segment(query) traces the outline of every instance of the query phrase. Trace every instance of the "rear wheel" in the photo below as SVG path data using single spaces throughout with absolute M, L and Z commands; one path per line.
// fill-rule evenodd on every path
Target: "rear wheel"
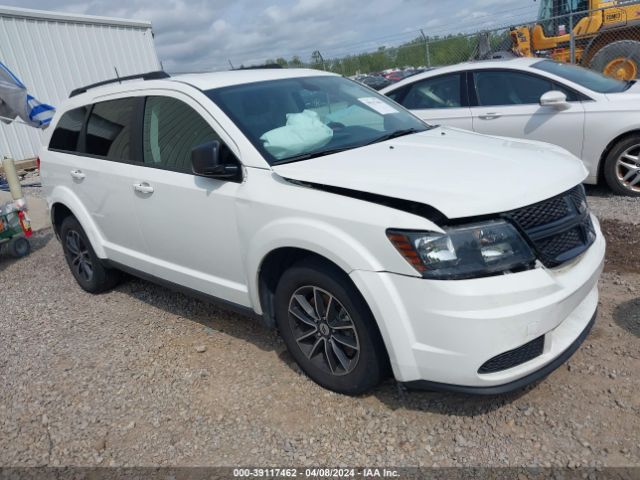
M 60 230 L 60 236 L 66 261 L 75 279 L 84 290 L 91 293 L 100 293 L 110 289 L 117 285 L 121 277 L 120 271 L 105 267 L 95 253 L 84 231 L 76 218 L 69 216 L 62 223 Z
M 621 195 L 634 196 L 640 197 L 640 136 L 634 135 L 623 139 L 614 146 L 606 158 L 604 166 L 604 176 L 607 184 L 614 192 Z
M 387 358 L 382 340 L 370 310 L 345 273 L 336 267 L 320 261 L 303 261 L 293 266 L 283 274 L 276 290 L 276 318 L 279 330 L 289 351 L 304 372 L 318 384 L 335 392 L 351 395 L 363 393 L 375 387 L 383 378 L 386 372 Z
M 632 80 L 637 78 L 640 71 L 640 42 L 633 40 L 621 40 L 607 45 L 602 48 L 594 55 L 589 64 L 590 68 L 601 72 L 610 77 L 622 80 Z

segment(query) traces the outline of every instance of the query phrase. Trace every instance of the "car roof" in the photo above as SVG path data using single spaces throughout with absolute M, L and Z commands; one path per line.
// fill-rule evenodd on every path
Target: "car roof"
M 533 57 L 522 57 L 512 56 L 514 57 L 501 58 L 484 60 L 470 61 L 444 68 L 455 68 L 453 67 L 461 68 L 463 66 L 467 68 L 471 67 L 476 68 L 494 68 L 504 66 L 517 66 L 524 67 L 529 66 L 542 60 L 541 58 Z
M 381 90 L 381 93 L 390 92 L 400 87 L 414 82 L 421 79 L 428 78 L 448 73 L 473 69 L 509 68 L 520 69 L 526 69 L 532 65 L 539 62 L 544 59 L 532 57 L 510 57 L 506 58 L 487 60 L 472 61 L 441 67 L 437 67 L 427 71 L 408 77 Z
M 139 78 L 97 86 L 87 88 L 84 92 L 74 95 L 66 102 L 69 107 L 89 103 L 101 96 L 142 89 L 160 88 L 175 85 L 175 83 L 186 84 L 201 90 L 205 90 L 279 79 L 325 76 L 340 76 L 333 73 L 310 69 L 266 68 L 253 69 L 172 75 L 164 79 L 156 79 L 146 80 Z
M 262 69 L 251 69 L 216 72 L 187 74 L 183 74 L 171 77 L 169 80 L 187 83 L 202 90 L 206 90 L 236 85 L 252 83 L 263 81 L 276 80 L 294 78 L 320 76 L 339 76 L 333 73 L 311 69 L 268 68 Z

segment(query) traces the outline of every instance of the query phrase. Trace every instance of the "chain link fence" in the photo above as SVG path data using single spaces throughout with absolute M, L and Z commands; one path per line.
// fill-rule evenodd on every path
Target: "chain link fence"
M 517 53 L 527 55 L 548 56 L 557 60 L 580 65 L 606 74 L 613 77 L 624 79 L 638 78 L 640 62 L 640 2 L 636 0 L 620 0 L 608 3 L 606 7 L 589 10 L 587 0 L 570 0 L 562 2 L 543 1 L 537 21 L 528 26 L 528 29 L 516 29 L 513 34 Z M 529 39 L 522 38 L 529 34 Z M 592 2 L 604 4 L 606 2 Z
M 421 31 L 419 36 L 401 45 L 392 47 L 384 46 L 357 54 L 339 56 L 323 55 L 321 51 L 315 51 L 307 62 L 298 58 L 269 60 L 268 63 L 278 63 L 284 66 L 322 69 L 348 76 L 387 75 L 394 79 L 393 70 L 397 73 L 396 77 L 419 70 L 469 61 L 504 57 L 514 55 L 548 57 L 564 62 L 573 63 L 602 72 L 610 76 L 627 80 L 637 78 L 640 73 L 640 0 L 619 0 L 615 2 L 607 2 L 607 7 L 589 10 L 589 0 L 540 0 L 539 16 L 527 22 L 519 22 L 519 26 L 508 25 L 490 29 L 478 29 L 470 33 L 450 34 L 442 36 L 431 36 Z

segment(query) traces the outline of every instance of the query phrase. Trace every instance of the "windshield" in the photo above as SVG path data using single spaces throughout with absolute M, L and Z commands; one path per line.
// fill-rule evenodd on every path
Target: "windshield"
M 631 83 L 613 79 L 595 71 L 586 69 L 582 67 L 570 64 L 560 63 L 550 60 L 544 60 L 532 65 L 533 68 L 553 74 L 580 85 L 593 91 L 600 93 L 616 93 L 624 91 L 630 87 Z
M 362 146 L 402 135 L 423 131 L 430 127 L 387 98 L 353 81 L 337 76 L 320 76 L 293 78 L 253 83 L 220 88 L 205 92 L 234 122 L 272 165 L 311 158 Z
M 565 15 L 567 15 L 572 12 L 581 12 L 589 9 L 589 4 L 588 0 L 540 0 L 539 14 L 538 15 L 539 20 L 548 20 L 554 17 Z
M 545 35 L 550 36 L 563 35 L 569 31 L 569 14 L 574 13 L 573 18 L 574 26 L 582 18 L 588 15 L 586 11 L 589 9 L 589 0 L 540 0 L 540 4 L 538 16 L 538 20 L 544 29 Z M 564 25 L 564 31 L 560 31 L 560 25 Z
M 541 0 L 539 9 L 538 18 L 541 22 L 549 19 L 554 16 L 553 9 L 553 0 Z

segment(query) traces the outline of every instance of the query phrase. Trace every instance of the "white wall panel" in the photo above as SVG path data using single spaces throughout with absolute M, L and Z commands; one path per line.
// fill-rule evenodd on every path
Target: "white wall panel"
M 37 99 L 55 106 L 63 101 L 74 88 L 115 77 L 116 67 L 120 76 L 124 76 L 158 70 L 161 68 L 156 52 L 150 23 L 89 16 L 60 14 L 16 8 L 0 7 L 0 60 L 19 77 Z M 36 129 L 18 124 L 6 125 L 0 122 L 0 156 L 10 156 L 16 159 L 32 158 L 36 155 L 40 146 L 42 133 Z

